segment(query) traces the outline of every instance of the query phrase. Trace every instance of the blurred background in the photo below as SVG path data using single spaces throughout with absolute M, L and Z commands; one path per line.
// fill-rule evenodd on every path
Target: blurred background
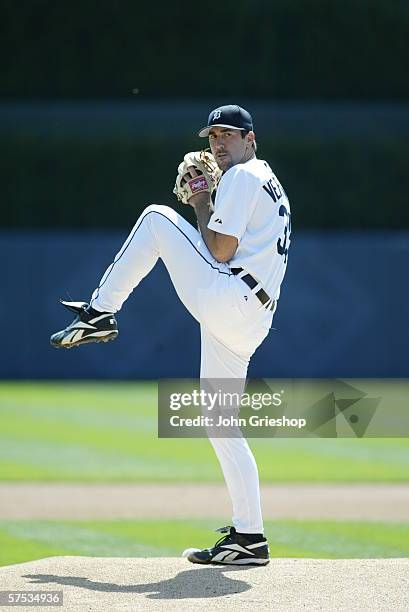
M 133 294 L 119 315 L 120 336 L 115 343 L 57 352 L 48 345 L 49 336 L 72 319 L 58 304 L 59 299 L 87 300 L 144 207 L 154 202 L 174 206 L 193 223 L 188 207 L 180 207 L 172 193 L 177 167 L 185 152 L 204 146 L 196 131 L 205 124 L 210 110 L 221 104 L 238 103 L 252 112 L 260 158 L 268 160 L 286 190 L 292 207 L 292 247 L 273 330 L 253 359 L 249 374 L 254 377 L 409 378 L 408 276 L 409 254 L 409 6 L 407 0 L 234 0 L 195 6 L 185 2 L 94 1 L 0 0 L 0 63 L 1 214 L 0 223 L 2 349 L 0 361 L 0 478 L 4 481 L 221 481 L 221 474 L 206 441 L 157 441 L 156 436 L 156 379 L 196 376 L 199 370 L 199 328 L 191 316 L 182 308 L 161 262 Z M 409 446 L 403 440 L 258 440 L 255 447 L 263 481 L 409 481 Z M 409 526 L 377 528 L 376 534 L 390 533 L 389 548 L 374 548 L 374 534 L 347 525 L 337 541 L 333 525 L 319 539 L 289 523 L 274 530 L 278 554 L 397 555 L 409 552 Z M 0 539 L 10 546 L 2 563 L 42 554 L 56 554 L 56 532 L 45 524 L 15 522 L 17 504 L 0 516 Z M 96 533 L 82 525 L 88 548 L 68 546 L 73 532 L 66 527 L 57 552 L 95 552 Z M 131 552 L 111 527 L 104 526 L 114 550 Z M 161 555 L 184 547 L 176 537 L 174 544 L 150 549 Z M 146 524 L 137 532 L 146 536 Z M 53 497 L 44 492 L 45 504 Z
M 409 123 L 409 11 L 407 1 L 369 0 L 324 1 L 320 0 L 230 0 L 196 11 L 186 3 L 93 2 L 1 1 L 0 29 L 2 67 L 0 116 L 2 208 L 0 240 L 4 279 L 0 305 L 3 341 L 0 376 L 4 378 L 149 378 L 196 375 L 199 363 L 199 327 L 180 305 L 161 263 L 128 302 L 119 317 L 121 335 L 115 344 L 57 355 L 48 345 L 48 336 L 70 320 L 58 303 L 59 297 L 86 301 L 144 207 L 151 202 L 178 206 L 172 192 L 177 166 L 184 153 L 204 145 L 196 135 L 214 106 L 234 102 L 248 108 L 253 115 L 260 157 L 268 160 L 286 189 L 292 206 L 293 231 L 288 270 L 272 332 L 252 363 L 251 375 L 297 377 L 406 377 L 409 373 L 408 348 L 409 174 L 407 170 Z M 192 221 L 188 207 L 177 209 Z

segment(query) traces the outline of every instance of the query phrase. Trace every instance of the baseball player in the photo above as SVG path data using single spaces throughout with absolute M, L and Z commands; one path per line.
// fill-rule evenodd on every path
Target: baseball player
M 171 207 L 151 204 L 143 211 L 122 247 L 104 274 L 89 303 L 81 302 L 62 302 L 78 316 L 67 328 L 50 336 L 52 346 L 70 348 L 84 343 L 114 340 L 119 335 L 115 315 L 133 290 L 152 269 L 159 258 L 163 260 L 179 298 L 199 323 L 201 331 L 201 379 L 235 379 L 245 381 L 250 358 L 268 334 L 280 293 L 280 287 L 286 270 L 291 228 L 289 203 L 283 188 L 267 162 L 256 158 L 257 145 L 251 115 L 238 105 L 226 105 L 211 111 L 206 126 L 199 131 L 199 137 L 208 138 L 211 153 L 189 153 L 179 167 L 175 190 L 180 200 L 192 206 L 197 217 L 198 231 Z M 194 563 L 248 564 L 263 565 L 269 563 L 269 549 L 263 530 L 257 465 L 244 437 L 209 437 L 221 465 L 233 507 L 232 526 L 221 528 L 222 538 L 211 548 L 191 552 L 187 558 Z

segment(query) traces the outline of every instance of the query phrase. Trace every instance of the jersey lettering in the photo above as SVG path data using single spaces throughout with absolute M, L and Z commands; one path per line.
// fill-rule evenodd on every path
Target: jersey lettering
M 272 177 L 264 186 L 263 184 L 263 188 L 273 200 L 275 202 L 276 202 L 282 197 L 283 193 L 279 184 L 277 180 L 273 178 Z
M 289 240 L 291 232 L 291 216 L 287 209 L 284 205 L 281 205 L 279 209 L 279 216 L 283 217 L 285 218 L 284 235 L 283 242 L 280 237 L 277 242 L 277 251 L 279 254 L 284 256 L 284 262 L 286 263 L 288 255 L 289 244 Z

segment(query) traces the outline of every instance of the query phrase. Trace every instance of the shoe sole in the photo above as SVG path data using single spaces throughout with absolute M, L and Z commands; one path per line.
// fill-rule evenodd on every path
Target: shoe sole
M 60 343 L 54 343 L 50 341 L 51 346 L 55 348 L 62 348 L 69 349 L 77 347 L 83 344 L 94 343 L 99 343 L 103 342 L 104 343 L 115 340 L 119 334 L 117 331 L 115 331 L 106 336 L 102 337 L 91 337 L 85 338 L 73 343 L 65 345 Z
M 188 556 L 188 560 L 192 563 L 207 565 L 249 565 L 262 566 L 267 565 L 270 561 L 270 559 L 239 559 L 225 562 L 221 561 L 211 561 L 213 560 L 206 561 L 202 561 L 197 559 L 192 556 Z

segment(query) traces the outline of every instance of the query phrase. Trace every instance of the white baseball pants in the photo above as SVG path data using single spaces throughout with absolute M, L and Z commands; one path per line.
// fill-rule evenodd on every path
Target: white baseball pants
M 234 378 L 245 381 L 250 358 L 267 335 L 271 325 L 273 312 L 266 309 L 240 278 L 231 274 L 228 264 L 217 262 L 209 252 L 199 232 L 174 210 L 168 206 L 152 205 L 144 210 L 112 264 L 108 267 L 91 299 L 91 306 L 100 311 L 117 312 L 133 290 L 152 269 L 159 258 L 163 260 L 179 298 L 201 326 L 201 379 L 213 379 Z M 233 525 L 240 533 L 263 533 L 258 472 L 255 460 L 246 440 L 242 437 L 234 438 L 209 437 L 221 465 L 233 506 Z

